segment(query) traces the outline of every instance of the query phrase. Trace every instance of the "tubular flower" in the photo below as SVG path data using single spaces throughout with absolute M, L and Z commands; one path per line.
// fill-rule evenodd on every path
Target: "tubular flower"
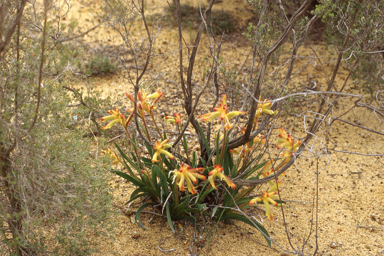
M 271 220 L 275 219 L 274 218 L 272 213 L 271 212 L 270 207 L 270 203 L 276 207 L 282 205 L 273 200 L 279 199 L 278 193 L 277 190 L 277 185 L 275 184 L 268 189 L 270 190 L 266 190 L 261 197 L 262 198 L 258 198 L 252 199 L 249 203 L 249 205 L 253 205 L 255 202 L 260 203 L 258 202 L 263 202 L 265 206 L 266 210 L 266 216 Z
M 169 173 L 173 173 L 173 182 L 177 181 L 176 182 L 180 190 L 180 191 L 184 191 L 184 183 L 186 182 L 188 190 L 190 193 L 195 194 L 197 193 L 194 186 L 192 185 L 197 183 L 197 179 L 195 178 L 198 178 L 202 180 L 206 180 L 205 176 L 201 174 L 198 173 L 201 172 L 205 169 L 203 168 L 196 168 L 190 169 L 190 166 L 188 165 L 181 164 L 181 166 L 179 170 L 174 170 Z
M 294 142 L 291 135 L 287 133 L 287 132 L 285 129 L 281 128 L 279 130 L 279 138 L 276 142 L 276 143 L 280 143 L 277 147 L 278 150 L 282 148 L 286 148 L 287 150 L 281 153 L 280 155 L 284 157 L 291 157 L 293 154 L 293 152 L 297 151 L 298 147 L 303 143 L 301 141 L 297 141 L 295 144 Z
M 225 180 L 226 184 L 227 182 L 228 187 L 233 188 L 233 189 L 237 187 L 236 186 L 227 176 L 222 173 L 223 171 L 223 169 L 220 164 L 218 165 L 214 165 L 214 169 L 213 170 L 209 172 L 209 175 L 208 179 L 214 189 L 218 189 L 217 188 L 215 185 L 214 180 L 216 176 L 220 178 L 221 180 Z
M 273 168 L 271 168 L 274 161 L 273 159 L 270 159 L 264 166 L 260 175 L 260 179 L 261 178 L 268 176 L 272 173 L 273 173 Z
M 111 163 L 112 164 L 116 164 L 120 162 L 120 161 L 117 156 L 117 155 L 110 150 L 110 148 L 105 149 L 107 150 L 103 150 L 100 152 L 106 155 L 113 160 Z
M 229 119 L 233 117 L 241 114 L 245 114 L 247 112 L 241 111 L 235 111 L 228 113 L 227 112 L 226 95 L 223 95 L 223 100 L 222 98 L 220 105 L 219 103 L 219 108 L 213 108 L 213 112 L 208 113 L 203 115 L 198 116 L 204 119 L 202 120 L 205 121 L 211 121 L 216 118 L 219 117 L 223 122 L 226 129 L 228 129 L 232 128 L 232 126 L 229 121 Z
M 111 121 L 104 127 L 100 129 L 108 129 L 112 127 L 115 124 L 120 122 L 122 125 L 126 127 L 128 124 L 125 119 L 125 117 L 124 115 L 120 113 L 120 112 L 117 108 L 114 110 L 108 110 L 107 113 L 111 115 L 103 117 L 99 120 L 102 122 L 109 121 Z
M 269 114 L 271 115 L 275 115 L 279 112 L 276 110 L 277 111 L 272 111 L 270 108 L 272 104 L 272 103 L 267 101 L 269 100 L 267 99 L 264 100 L 265 103 L 259 103 L 257 106 L 257 108 L 254 121 L 254 124 L 256 127 L 258 119 L 261 115 L 263 113 Z M 260 97 L 259 100 L 260 102 Z
M 167 139 L 162 142 L 156 141 L 155 146 L 154 144 L 153 148 L 155 151 L 154 156 L 153 154 L 152 162 L 157 162 L 159 161 L 158 158 L 160 155 L 161 154 L 163 154 L 167 156 L 173 160 L 176 158 L 172 155 L 172 154 L 165 150 L 166 149 L 171 147 L 171 145 L 166 143 L 170 142 L 169 141 L 169 139 Z
M 276 169 L 273 169 L 272 166 L 274 162 L 273 158 L 272 160 L 271 158 L 264 166 L 260 175 L 260 178 L 266 177 L 273 174 L 279 170 L 282 166 L 290 160 L 290 157 L 288 161 L 286 161 L 287 157 L 283 162 L 276 167 Z M 284 172 L 280 175 L 285 175 L 286 173 Z
M 166 116 L 164 117 L 165 121 L 167 121 L 178 125 L 179 127 L 181 124 L 181 113 L 174 113 L 174 117 L 170 116 Z
M 139 106 L 140 102 L 142 106 L 140 108 L 142 109 L 149 114 L 152 114 L 152 110 L 155 110 L 157 107 L 155 105 L 161 97 L 162 97 L 163 93 L 159 91 L 150 95 L 146 95 L 145 91 L 139 91 L 137 95 L 137 98 L 139 102 L 137 103 Z M 127 93 L 126 94 L 127 97 L 134 105 L 135 103 L 134 97 L 131 94 Z M 152 102 L 150 102 L 149 99 L 156 99 Z M 143 115 L 139 113 L 141 116 Z
M 265 103 L 259 103 L 257 107 L 257 109 L 256 116 L 258 117 L 263 113 L 265 113 L 271 115 L 275 115 L 279 112 L 277 111 L 273 111 L 269 108 L 272 106 L 272 103 L 267 101 L 269 100 L 267 99 L 264 100 Z

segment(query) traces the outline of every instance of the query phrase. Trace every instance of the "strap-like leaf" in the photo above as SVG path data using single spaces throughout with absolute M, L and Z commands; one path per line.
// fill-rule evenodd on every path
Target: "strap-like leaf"
M 231 214 L 226 214 L 223 216 L 222 216 L 221 220 L 226 220 L 230 219 L 239 220 L 254 227 L 260 231 L 265 238 L 269 246 L 271 247 L 271 242 L 270 237 L 267 231 L 263 226 L 258 223 L 254 221 L 250 221 L 249 219 L 244 216 L 238 214 L 230 213 Z
M 146 184 L 142 182 L 142 181 L 131 176 L 129 174 L 118 171 L 113 171 L 113 173 L 114 173 L 125 179 L 129 181 L 135 185 L 140 187 L 145 185 Z
M 176 216 L 180 214 L 178 213 L 181 213 L 181 210 L 187 206 L 190 201 L 191 197 L 191 195 L 190 195 L 186 197 L 184 201 L 173 209 L 173 213 L 174 212 Z
M 139 208 L 136 213 L 136 218 L 138 221 L 138 225 L 144 229 L 145 229 L 145 228 L 140 219 L 140 215 L 142 210 L 147 207 L 152 205 L 156 205 L 153 203 L 146 203 L 144 204 L 140 207 Z
M 163 192 L 165 197 L 167 197 L 169 193 L 168 188 L 167 182 L 167 178 L 165 176 L 161 171 L 158 166 L 153 166 L 152 171 L 152 172 L 156 172 L 156 175 L 160 178 L 160 182 L 162 189 Z
M 186 155 L 188 155 L 188 146 L 187 141 L 184 134 L 182 135 L 183 139 L 183 145 Z
M 152 159 L 153 155 L 153 148 L 146 142 L 144 142 L 145 147 L 147 148 L 148 152 Z
M 124 204 L 126 205 L 135 200 L 141 197 L 148 196 L 152 196 L 148 193 L 143 193 L 142 194 L 138 194 L 135 196 L 130 198 L 130 200 Z
M 173 226 L 171 217 L 170 213 L 170 209 L 169 202 L 167 202 L 166 205 L 166 212 L 168 223 L 170 227 L 173 232 L 174 234 L 175 232 L 174 228 Z
M 196 123 L 197 125 L 200 133 L 202 137 L 207 153 L 208 157 L 210 155 L 210 151 L 209 144 L 205 135 L 199 123 L 197 121 Z
M 219 164 L 219 161 L 221 153 L 219 150 L 219 142 L 220 134 L 220 130 L 219 130 L 215 138 L 215 142 L 216 154 L 215 164 Z

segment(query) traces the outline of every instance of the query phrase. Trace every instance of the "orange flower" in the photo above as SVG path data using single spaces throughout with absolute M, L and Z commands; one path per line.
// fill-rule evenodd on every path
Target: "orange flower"
M 214 180 L 216 176 L 220 178 L 221 180 L 225 180 L 225 181 L 230 188 L 236 188 L 236 186 L 227 176 L 222 173 L 223 171 L 223 169 L 220 164 L 218 165 L 214 165 L 214 169 L 213 170 L 209 172 L 209 176 L 208 179 L 214 189 L 218 189 L 217 188 L 215 185 Z
M 179 127 L 181 124 L 181 113 L 174 113 L 174 117 L 170 116 L 166 116 L 164 117 L 165 121 L 167 121 L 178 125 Z
M 179 187 L 180 191 L 184 191 L 184 183 L 187 183 L 187 187 L 189 192 L 193 194 L 197 193 L 194 186 L 192 185 L 197 183 L 197 179 L 195 178 L 198 178 L 202 180 L 206 180 L 206 177 L 198 173 L 201 172 L 205 169 L 203 168 L 196 168 L 190 169 L 190 166 L 188 165 L 181 164 L 181 166 L 179 170 L 172 171 L 168 174 L 173 173 L 173 182 L 177 182 L 176 183 Z
M 284 157 L 291 157 L 293 154 L 293 152 L 297 151 L 298 147 L 303 143 L 301 141 L 297 141 L 295 144 L 294 142 L 291 135 L 287 133 L 287 132 L 285 129 L 281 128 L 279 130 L 279 135 L 277 136 L 281 137 L 276 141 L 276 143 L 280 143 L 277 147 L 278 150 L 282 148 L 286 148 L 287 150 L 281 153 L 280 155 Z
M 145 95 L 147 94 L 143 91 L 139 91 L 137 95 L 138 103 L 137 103 L 138 108 L 141 103 L 141 105 L 139 111 L 142 110 L 143 110 L 149 114 L 152 114 L 152 110 L 156 109 L 157 108 L 155 105 L 161 97 L 162 97 L 163 93 L 159 91 L 150 95 Z M 126 93 L 126 95 L 130 101 L 134 104 L 135 104 L 135 101 L 132 95 L 128 93 Z M 150 102 L 149 99 L 156 99 L 152 102 Z M 144 114 L 139 112 L 139 115 L 142 116 Z
M 165 150 L 166 149 L 171 147 L 171 145 L 166 143 L 170 142 L 169 141 L 169 139 L 167 139 L 162 142 L 156 141 L 155 146 L 154 144 L 153 148 L 155 151 L 154 156 L 153 154 L 152 162 L 158 162 L 158 157 L 161 155 L 159 154 L 163 154 L 167 156 L 173 160 L 176 158 L 172 155 L 172 154 Z
M 230 129 L 233 125 L 230 124 L 229 119 L 233 117 L 241 114 L 245 114 L 247 112 L 241 111 L 235 111 L 228 113 L 227 112 L 226 95 L 223 95 L 223 100 L 222 98 L 220 105 L 219 103 L 219 108 L 213 108 L 213 112 L 208 113 L 203 115 L 198 116 L 204 119 L 202 120 L 205 121 L 211 121 L 219 116 L 226 129 Z
M 124 115 L 120 113 L 120 112 L 117 108 L 114 110 L 108 110 L 107 113 L 111 115 L 103 117 L 99 120 L 102 122 L 109 121 L 111 121 L 104 127 L 100 129 L 108 129 L 112 127 L 115 124 L 120 122 L 122 125 L 126 127 L 127 126 L 129 122 L 126 122 L 125 117 Z M 130 122 L 130 119 L 129 120 Z
M 270 108 L 272 104 L 272 103 L 267 101 L 269 100 L 267 99 L 264 100 L 265 103 L 259 103 L 257 106 L 257 108 L 254 121 L 254 124 L 256 127 L 258 119 L 261 115 L 263 113 L 265 113 L 271 115 L 275 115 L 279 112 L 276 110 L 277 111 L 272 111 Z M 260 98 L 259 96 L 259 100 L 260 102 Z
M 265 191 L 261 197 L 262 198 L 258 198 L 252 199 L 249 203 L 249 205 L 253 205 L 256 202 L 263 202 L 265 206 L 266 210 L 266 216 L 271 220 L 275 219 L 274 218 L 272 213 L 271 212 L 270 207 L 270 203 L 275 206 L 280 206 L 282 205 L 273 200 L 275 200 L 279 199 L 278 193 L 277 190 L 277 185 L 275 182 L 275 184 Z

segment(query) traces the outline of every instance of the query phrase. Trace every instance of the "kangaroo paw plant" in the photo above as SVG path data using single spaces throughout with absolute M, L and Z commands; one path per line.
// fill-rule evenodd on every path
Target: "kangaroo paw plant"
M 133 148 L 128 155 L 115 143 L 117 149 L 121 157 L 119 157 L 109 149 L 105 150 L 105 154 L 111 158 L 113 164 L 122 164 L 126 171 L 113 171 L 137 187 L 127 203 L 140 199 L 142 203 L 136 214 L 139 226 L 145 228 L 140 219 L 140 214 L 143 209 L 150 206 L 159 209 L 166 216 L 171 230 L 175 232 L 173 222 L 184 219 L 194 223 L 195 227 L 200 225 L 202 215 L 211 218 L 216 222 L 234 220 L 239 220 L 250 225 L 260 231 L 270 246 L 271 240 L 267 231 L 262 225 L 262 221 L 249 218 L 243 210 L 264 205 L 266 215 L 270 221 L 274 219 L 269 205 L 278 206 L 285 202 L 280 200 L 279 195 L 281 181 L 277 178 L 267 183 L 268 187 L 261 195 L 256 195 L 263 185 L 248 186 L 236 185 L 236 179 L 256 180 L 273 174 L 288 162 L 301 144 L 300 140 L 295 142 L 290 134 L 282 128 L 278 132 L 277 149 L 281 150 L 280 156 L 275 159 L 264 157 L 263 150 L 269 142 L 264 134 L 258 134 L 252 139 L 240 147 L 229 149 L 229 138 L 235 138 L 245 133 L 246 129 L 240 127 L 239 121 L 230 123 L 233 117 L 248 114 L 243 111 L 236 111 L 228 112 L 226 95 L 223 95 L 219 107 L 215 107 L 212 112 L 200 116 L 201 121 L 209 122 L 217 118 L 221 119 L 214 140 L 215 147 L 210 148 L 207 134 L 198 123 L 201 137 L 205 147 L 206 158 L 198 156 L 198 152 L 190 150 L 192 145 L 188 143 L 182 131 L 188 123 L 183 123 L 181 113 L 176 113 L 172 116 L 165 116 L 163 120 L 170 125 L 175 125 L 179 134 L 183 139 L 183 151 L 179 148 L 177 143 L 172 144 L 166 131 L 160 131 L 155 114 L 155 105 L 163 95 L 160 91 L 148 96 L 144 91 L 139 91 L 137 95 L 137 103 L 131 94 L 126 94 L 130 101 L 136 105 L 138 126 L 142 129 L 146 137 L 144 143 L 146 151 L 141 148 L 137 139 L 133 138 L 127 129 L 134 113 L 134 109 L 129 110 L 130 114 L 127 118 L 117 109 L 108 111 L 109 116 L 103 117 L 101 121 L 110 121 L 103 129 L 109 129 L 115 124 L 121 124 L 126 132 L 128 140 L 128 147 Z M 271 109 L 271 103 L 266 100 L 258 104 L 252 131 L 256 132 L 258 120 L 262 114 L 273 116 L 278 112 Z M 150 116 L 158 135 L 158 140 L 150 135 L 146 118 Z

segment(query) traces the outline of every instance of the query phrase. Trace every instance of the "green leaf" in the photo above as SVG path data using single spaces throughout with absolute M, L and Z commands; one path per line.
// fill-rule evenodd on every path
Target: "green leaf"
M 129 158 L 126 155 L 114 141 L 114 143 L 115 145 L 118 150 L 124 159 L 125 159 L 130 163 L 133 168 L 134 168 L 139 172 L 141 172 L 140 168 Z
M 204 159 L 200 157 L 200 159 L 203 165 L 203 167 L 207 167 L 205 166 L 207 165 L 205 160 Z
M 148 152 L 152 159 L 153 155 L 153 148 L 146 142 L 144 142 L 145 147 L 147 148 Z
M 140 215 L 142 210 L 147 207 L 152 205 L 156 205 L 153 203 L 146 203 L 144 204 L 140 207 L 139 208 L 136 213 L 136 218 L 138 222 L 138 224 L 141 228 L 145 229 L 145 228 L 140 219 Z
M 183 135 L 183 145 L 186 155 L 188 155 L 188 146 L 187 141 L 184 134 Z
M 197 152 L 193 151 L 192 156 L 192 168 L 196 168 L 197 165 L 196 160 L 196 153 Z
M 205 135 L 199 123 L 197 122 L 195 123 L 197 124 L 200 134 L 202 137 L 207 153 L 208 157 L 210 155 L 210 151 L 209 144 Z
M 198 204 L 196 205 L 199 210 L 201 211 L 205 211 L 207 208 L 206 204 Z
M 187 207 L 188 203 L 190 202 L 191 196 L 190 194 L 189 196 L 187 196 L 185 200 L 180 204 L 173 209 L 173 211 L 177 217 L 178 214 L 179 216 L 178 212 L 181 212 L 182 209 Z
M 160 186 L 158 185 L 156 172 L 154 170 L 153 172 L 154 165 L 151 170 L 151 176 L 152 182 L 155 187 L 155 188 L 157 192 L 159 196 L 160 194 Z
M 212 213 L 211 217 L 215 217 L 214 216 L 219 206 L 215 206 L 212 211 Z
M 271 242 L 269 234 L 265 228 L 257 222 L 251 221 L 247 218 L 244 216 L 238 214 L 230 213 L 228 214 L 226 214 L 221 217 L 221 220 L 227 220 L 232 219 L 241 221 L 254 227 L 260 231 L 265 238 L 269 246 L 271 247 Z
M 161 155 L 163 163 L 167 166 L 168 170 L 172 170 L 175 169 L 171 162 L 169 161 L 168 160 L 165 156 L 166 155 Z
M 143 194 L 138 194 L 135 196 L 130 198 L 130 200 L 126 203 L 124 204 L 126 205 L 135 200 L 141 197 L 146 196 L 152 196 L 148 193 L 141 193 Z
M 221 153 L 219 150 L 219 142 L 220 134 L 220 130 L 219 130 L 215 138 L 215 142 L 216 154 L 215 164 L 219 164 L 219 161 Z
M 125 154 L 115 142 L 115 145 L 123 159 L 123 163 L 128 172 L 133 176 L 135 176 L 132 170 L 129 166 L 126 161 L 127 158 L 128 160 L 128 158 Z
M 149 168 L 151 168 L 153 164 L 153 162 L 151 161 L 152 160 L 144 157 L 140 158 L 143 160 L 145 166 Z
M 166 212 L 168 223 L 170 227 L 173 232 L 174 234 L 175 232 L 174 227 L 173 227 L 170 213 L 170 209 L 169 202 L 167 202 L 166 205 Z
M 147 131 L 142 123 L 138 121 L 138 123 L 146 135 L 148 139 L 148 136 Z
M 200 196 L 196 199 L 196 203 L 198 203 L 202 201 L 205 197 L 213 191 L 216 189 L 213 188 L 209 188 L 208 190 L 201 194 L 201 196 Z
M 145 182 L 144 184 L 142 181 L 131 176 L 126 173 L 125 173 L 118 171 L 112 171 L 112 172 L 129 181 L 135 185 L 141 187 L 141 186 L 145 186 Z
M 142 192 L 145 192 L 143 193 L 147 192 L 147 189 L 142 187 L 139 188 L 133 191 L 130 197 L 131 199 L 137 195 L 138 194 Z
M 167 179 L 160 169 L 159 168 L 158 166 L 154 166 L 152 169 L 152 171 L 156 172 L 157 176 L 160 178 L 160 182 L 162 189 L 163 192 L 165 197 L 167 197 L 169 193 L 168 187 L 167 184 Z

